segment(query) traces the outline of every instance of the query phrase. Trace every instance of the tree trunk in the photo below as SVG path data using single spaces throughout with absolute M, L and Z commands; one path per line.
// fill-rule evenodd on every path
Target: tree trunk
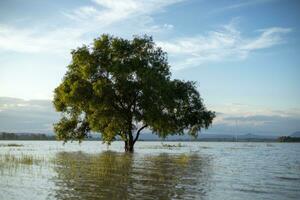
M 126 142 L 125 140 L 125 152 L 128 152 L 133 153 L 134 149 L 134 141 L 132 131 L 132 117 L 129 119 L 131 119 L 129 123 L 128 124 L 127 136 L 128 135 Z
M 133 139 L 130 140 L 130 137 L 128 141 L 125 141 L 125 152 L 128 152 L 133 153 L 134 149 L 134 146 Z

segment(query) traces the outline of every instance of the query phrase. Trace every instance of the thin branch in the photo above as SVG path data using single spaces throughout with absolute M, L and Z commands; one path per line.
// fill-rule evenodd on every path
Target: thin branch
M 137 131 L 137 133 L 133 143 L 135 144 L 135 143 L 138 139 L 141 131 L 148 126 L 147 124 L 143 126 Z

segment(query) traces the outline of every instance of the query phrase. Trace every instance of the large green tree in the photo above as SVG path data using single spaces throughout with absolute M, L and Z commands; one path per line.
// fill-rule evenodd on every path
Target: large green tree
M 55 89 L 53 102 L 57 111 L 62 112 L 62 119 L 53 126 L 58 139 L 66 141 L 71 140 L 83 140 L 89 131 L 101 133 L 103 141 L 109 144 L 117 138 L 121 138 L 125 143 L 125 151 L 132 152 L 134 145 L 143 129 L 147 128 L 160 137 L 177 134 L 181 135 L 186 133 L 196 137 L 201 128 L 208 128 L 215 116 L 214 112 L 207 110 L 204 105 L 194 82 L 171 79 L 170 67 L 167 61 L 167 54 L 153 42 L 152 37 L 135 37 L 131 40 L 124 39 L 107 35 L 103 35 L 95 40 L 91 46 L 83 46 L 72 51 L 72 60 L 64 77 L 61 84 Z

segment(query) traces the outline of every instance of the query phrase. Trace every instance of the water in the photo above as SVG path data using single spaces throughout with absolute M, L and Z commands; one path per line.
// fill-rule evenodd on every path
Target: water
M 171 146 L 164 145 L 160 142 L 138 142 L 135 147 L 135 154 L 123 154 L 123 142 L 114 142 L 109 148 L 100 142 L 92 141 L 84 142 L 80 145 L 76 143 L 69 143 L 63 146 L 61 142 L 49 141 L 0 141 L 0 199 L 103 199 L 209 199 L 213 200 L 222 199 L 240 199 L 244 200 L 261 199 L 300 199 L 300 144 L 274 143 L 256 143 L 182 142 L 180 146 L 177 142 L 163 142 Z M 24 146 L 6 146 L 11 143 L 23 145 Z

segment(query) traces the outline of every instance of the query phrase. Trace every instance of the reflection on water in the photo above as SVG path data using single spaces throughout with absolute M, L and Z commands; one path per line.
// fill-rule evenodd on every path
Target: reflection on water
M 54 169 L 58 173 L 54 184 L 58 185 L 55 196 L 59 199 L 69 199 L 73 198 L 82 199 L 119 199 L 127 197 L 126 191 L 130 184 L 129 176 L 131 172 L 133 160 L 131 155 L 125 155 L 109 152 L 102 153 L 99 155 L 91 155 L 80 152 L 76 153 L 58 153 L 55 160 L 56 164 Z
M 179 145 L 175 142 L 168 142 L 166 146 L 158 142 L 141 142 L 137 144 L 135 154 L 118 153 L 123 151 L 123 143 L 119 142 L 113 143 L 110 148 L 113 151 L 107 151 L 105 146 L 99 142 L 91 141 L 85 142 L 80 145 L 76 143 L 69 143 L 63 146 L 57 141 L 13 141 L 20 146 L 8 145 L 11 141 L 0 141 L 0 200 L 65 199 L 176 199 L 243 200 L 264 199 L 268 200 L 281 199 L 298 200 L 300 195 L 300 144 L 264 143 L 237 143 L 189 142 Z
M 140 199 L 202 199 L 206 197 L 206 193 L 209 189 L 210 168 L 208 159 L 204 159 L 196 155 L 179 154 L 179 155 L 164 154 L 143 156 L 136 154 L 129 154 L 117 153 L 108 151 L 98 154 L 88 154 L 80 152 L 68 153 L 58 153 L 54 161 L 57 175 L 54 179 L 56 186 L 55 197 L 59 199 Z

